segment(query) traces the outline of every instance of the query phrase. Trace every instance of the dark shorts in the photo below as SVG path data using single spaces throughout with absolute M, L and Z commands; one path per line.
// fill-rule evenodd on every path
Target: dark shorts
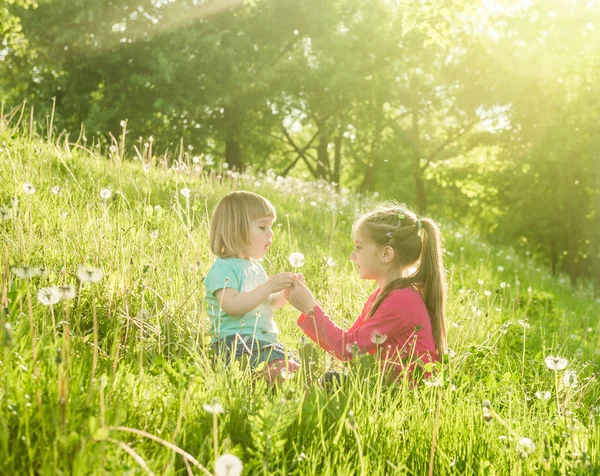
M 278 342 L 274 344 L 260 340 L 252 336 L 244 336 L 238 334 L 229 336 L 222 340 L 214 342 L 212 345 L 216 356 L 224 360 L 226 364 L 230 363 L 232 358 L 240 361 L 247 360 L 251 368 L 255 369 L 263 363 L 267 364 L 273 361 L 283 359 L 287 359 L 291 361 L 296 361 L 293 355 L 285 351 L 284 345 Z

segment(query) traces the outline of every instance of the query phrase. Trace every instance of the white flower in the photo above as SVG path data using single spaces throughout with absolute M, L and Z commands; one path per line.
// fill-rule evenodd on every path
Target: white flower
M 492 291 L 486 290 L 484 291 L 484 295 L 488 297 L 491 296 L 492 293 L 490 292 Z
M 209 413 L 215 414 L 223 413 L 224 409 L 217 399 L 213 399 L 213 403 L 211 404 L 203 404 L 203 409 Z
M 532 287 L 528 287 L 527 291 L 530 295 L 533 291 Z
M 44 305 L 49 306 L 53 305 L 59 302 L 60 298 L 59 292 L 57 287 L 48 287 L 39 289 L 38 294 L 38 299 L 40 303 Z
M 108 200 L 111 196 L 112 193 L 110 189 L 109 188 L 105 188 L 100 191 L 100 197 L 104 200 Z
M 506 288 L 506 282 L 501 282 L 500 284 L 500 288 L 504 288 L 502 289 Z
M 566 368 L 568 364 L 568 360 L 565 358 L 560 357 L 556 356 L 547 356 L 545 359 L 546 366 L 551 370 L 562 370 Z
M 530 326 L 527 321 L 527 319 L 523 319 L 525 320 L 518 320 L 518 324 L 527 329 L 528 328 L 530 328 Z
M 371 335 L 370 339 L 372 343 L 376 344 L 377 345 L 383 344 L 387 339 L 387 335 L 383 334 L 382 334 L 377 330 L 375 330 Z
M 331 267 L 335 266 L 335 262 L 331 257 L 327 257 L 326 260 L 326 265 Z
M 222 168 L 226 170 L 227 169 L 229 168 L 229 164 L 225 162 L 224 162 L 222 166 Z
M 25 182 L 23 185 L 23 187 L 24 191 L 28 194 L 34 194 L 36 191 L 35 187 L 29 182 Z
M 94 283 L 99 281 L 103 277 L 103 273 L 101 269 L 82 266 L 77 270 L 77 276 L 79 280 L 83 282 Z
M 549 391 L 537 391 L 535 394 L 536 397 L 541 400 L 549 400 L 551 397 L 551 392 Z
M 59 296 L 61 300 L 70 300 L 75 298 L 76 296 L 76 290 L 75 286 L 71 285 L 66 285 L 64 286 L 59 286 L 58 289 Z
M 443 387 L 443 380 L 439 377 L 434 377 L 433 379 L 429 380 L 424 380 L 425 385 L 431 387 Z
M 223 454 L 216 459 L 214 465 L 215 476 L 241 476 L 243 469 L 243 465 L 241 461 L 237 456 L 230 454 Z
M 208 154 L 209 155 L 206 155 L 204 159 L 205 159 L 205 164 L 210 166 L 214 164 L 214 159 L 212 155 Z
M 22 279 L 29 279 L 40 274 L 41 270 L 36 267 L 31 267 L 27 265 L 24 265 L 20 267 L 13 267 L 12 270 L 15 275 Z
M 573 388 L 577 387 L 578 381 L 576 372 L 571 370 L 569 370 L 564 372 L 563 377 L 563 382 L 565 386 L 566 387 Z
M 127 124 L 128 123 L 124 120 L 121 120 L 120 122 L 120 126 L 123 128 L 125 128 Z
M 62 192 L 62 187 L 61 187 L 57 185 L 55 186 L 53 186 L 51 190 L 53 194 L 58 195 Z
M 11 210 L 5 207 L 0 207 L 0 221 L 3 221 L 8 220 L 12 218 L 12 214 Z
M 109 149 L 110 153 L 114 154 L 117 150 L 117 148 L 114 144 L 109 147 Z
M 484 280 L 480 279 L 477 280 L 479 281 L 477 281 L 479 285 L 483 285 L 484 284 Z
M 186 199 L 190 197 L 191 193 L 191 192 L 189 188 L 182 188 L 180 191 L 181 195 L 183 195 Z
M 536 450 L 536 446 L 532 440 L 526 437 L 522 437 L 517 443 L 517 449 L 521 454 L 522 458 L 527 456 Z
M 305 263 L 305 255 L 300 252 L 292 252 L 288 258 L 288 259 L 290 263 L 294 268 L 298 268 L 303 266 Z
M 502 266 L 498 266 L 497 270 L 499 271 L 497 272 L 502 272 L 504 271 L 504 267 Z
M 155 231 L 150 232 L 150 238 L 154 240 L 158 238 L 159 234 L 158 230 L 153 230 Z

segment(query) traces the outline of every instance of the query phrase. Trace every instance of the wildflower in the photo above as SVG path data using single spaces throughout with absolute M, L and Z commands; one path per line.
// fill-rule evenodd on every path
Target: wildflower
M 102 278 L 103 274 L 101 269 L 82 266 L 77 270 L 77 275 L 78 279 L 82 282 L 93 283 L 97 282 Z
M 229 168 L 229 164 L 225 162 L 224 162 L 222 166 L 222 168 L 226 170 L 227 169 Z
M 536 446 L 532 440 L 526 437 L 522 437 L 517 443 L 517 449 L 520 453 L 523 458 L 527 457 L 530 454 L 536 450 Z
M 357 428 L 357 424 L 354 417 L 354 413 L 353 410 L 349 410 L 347 414 L 346 423 L 346 427 L 347 425 L 348 429 L 353 430 Z
M 530 328 L 530 326 L 527 321 L 527 319 L 523 319 L 525 320 L 518 320 L 518 324 L 525 328 L 525 329 Z
M 194 156 L 193 158 L 192 156 L 192 161 L 194 164 L 198 164 L 200 162 L 200 158 L 198 156 Z
M 294 268 L 298 268 L 303 266 L 305 263 L 305 255 L 299 252 L 292 252 L 288 258 L 288 259 L 290 263 Z
M 577 387 L 578 382 L 576 372 L 571 370 L 567 370 L 563 375 L 563 383 L 566 387 L 570 388 L 574 388 Z
M 358 345 L 355 341 L 354 343 L 350 343 L 346 345 L 346 351 L 354 355 L 358 355 L 360 352 L 360 350 Z
M 500 288 L 504 289 L 504 287 L 505 289 L 507 285 L 506 282 L 501 282 L 500 284 Z
M 63 220 L 67 219 L 68 213 L 67 211 L 63 211 L 59 213 L 59 217 Z
M 532 287 L 528 287 L 527 291 L 530 295 L 533 291 Z
M 111 196 L 112 193 L 110 189 L 109 188 L 105 188 L 100 191 L 100 197 L 104 200 L 108 200 Z
M 158 230 L 153 230 L 155 231 L 150 232 L 150 238 L 154 240 L 158 238 L 159 233 Z
M 223 454 L 216 459 L 214 465 L 215 476 L 238 476 L 242 474 L 243 469 L 243 465 L 241 461 L 237 456 L 230 454 Z
M 443 387 L 443 380 L 439 377 L 434 377 L 433 379 L 429 380 L 424 380 L 425 385 L 431 387 Z
M 109 147 L 109 150 L 111 154 L 112 154 L 116 153 L 117 149 L 117 148 L 114 144 Z
M 190 197 L 191 193 L 191 192 L 189 188 L 182 188 L 180 191 L 181 195 L 183 195 L 186 199 Z
M 215 397 L 212 404 L 203 404 L 203 409 L 209 413 L 214 414 L 224 413 L 224 409 L 220 403 L 219 403 L 217 398 Z
M 554 356 L 547 356 L 545 359 L 546 366 L 551 370 L 562 370 L 566 368 L 568 364 L 568 360 L 565 358 Z
M 60 298 L 59 292 L 57 287 L 49 287 L 45 288 L 41 288 L 38 292 L 38 299 L 40 303 L 46 306 L 50 306 L 55 304 L 59 302 Z
M 125 128 L 127 124 L 128 123 L 124 120 L 121 120 L 120 122 L 120 126 L 123 128 Z
M 24 265 L 20 267 L 13 267 L 12 270 L 15 275 L 22 279 L 29 279 L 40 274 L 40 269 L 36 267 L 31 267 L 27 265 Z
M 51 190 L 53 194 L 58 195 L 62 192 L 62 187 L 61 187 L 57 185 L 55 186 L 53 186 Z
M 35 187 L 29 182 L 25 182 L 23 185 L 23 187 L 24 191 L 28 194 L 34 194 L 36 191 Z
M 383 344 L 387 339 L 387 335 L 383 334 L 382 334 L 377 330 L 375 330 L 371 335 L 370 339 L 372 343 L 376 344 L 377 345 Z
M 537 391 L 535 394 L 536 397 L 541 400 L 549 400 L 551 397 L 551 392 L 549 391 Z
M 214 159 L 212 155 L 209 154 L 205 156 L 205 164 L 209 166 L 214 165 Z
M 477 280 L 479 281 L 477 281 L 479 285 L 483 285 L 484 284 L 484 280 L 480 279 Z
M 335 262 L 331 257 L 327 257 L 326 260 L 326 265 L 330 267 L 331 267 L 335 266 Z
M 76 296 L 76 290 L 75 286 L 71 285 L 66 285 L 64 286 L 59 286 L 58 289 L 59 296 L 61 300 L 70 300 L 75 298 Z
M 17 196 L 13 196 L 11 200 L 11 205 L 12 203 L 13 208 L 17 208 L 19 203 L 19 200 Z
M 3 221 L 8 220 L 12 218 L 12 214 L 11 210 L 5 207 L 0 207 L 0 221 Z
M 484 291 L 484 295 L 488 297 L 491 296 L 492 293 L 490 292 L 492 291 L 486 290 Z
M 497 270 L 499 271 L 497 272 L 502 272 L 504 271 L 504 267 L 502 266 L 498 266 Z

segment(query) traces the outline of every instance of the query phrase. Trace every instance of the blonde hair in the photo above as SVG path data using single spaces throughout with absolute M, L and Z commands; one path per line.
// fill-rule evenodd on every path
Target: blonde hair
M 218 203 L 214 210 L 211 221 L 209 236 L 210 248 L 213 254 L 222 258 L 238 257 L 249 244 L 249 232 L 253 221 L 265 217 L 276 218 L 276 211 L 272 204 L 265 198 L 258 194 L 247 191 L 236 191 L 228 194 Z
M 387 296 L 394 290 L 414 286 L 421 292 L 430 317 L 435 344 L 440 358 L 447 350 L 447 344 L 445 324 L 446 274 L 442 257 L 441 234 L 436 223 L 428 218 L 420 218 L 406 206 L 388 202 L 381 204 L 374 210 L 361 216 L 353 225 L 353 232 L 364 231 L 378 246 L 388 246 L 393 247 L 395 264 L 402 269 L 406 269 L 411 265 L 418 263 L 416 271 L 408 277 L 404 277 L 391 282 L 380 292 L 367 317 L 371 317 Z

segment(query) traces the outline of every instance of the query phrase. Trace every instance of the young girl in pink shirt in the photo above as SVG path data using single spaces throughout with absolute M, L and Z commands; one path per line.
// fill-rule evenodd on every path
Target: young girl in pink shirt
M 414 377 L 414 368 L 420 366 L 426 378 L 430 373 L 424 365 L 440 360 L 447 350 L 446 333 L 444 321 L 446 292 L 445 285 L 445 270 L 442 258 L 441 235 L 435 222 L 427 218 L 420 219 L 411 211 L 405 207 L 384 204 L 359 218 L 353 225 L 353 238 L 356 245 L 349 258 L 356 264 L 360 278 L 377 281 L 378 287 L 367 300 L 361 313 L 350 329 L 344 330 L 336 325 L 317 302 L 303 280 L 296 279 L 291 289 L 286 291 L 288 301 L 302 313 L 297 322 L 301 329 L 318 345 L 341 360 L 348 360 L 358 353 L 377 354 L 385 370 L 391 370 L 396 378 L 406 375 Z

